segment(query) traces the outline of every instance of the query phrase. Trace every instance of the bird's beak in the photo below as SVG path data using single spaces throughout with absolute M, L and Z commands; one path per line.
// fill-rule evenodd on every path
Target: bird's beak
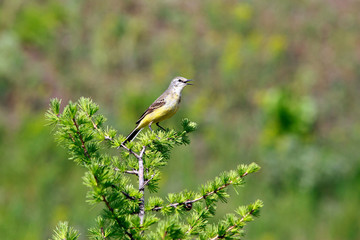
M 187 81 L 186 79 L 186 84 L 189 85 L 194 85 L 192 83 L 188 83 L 194 80 L 188 79 Z

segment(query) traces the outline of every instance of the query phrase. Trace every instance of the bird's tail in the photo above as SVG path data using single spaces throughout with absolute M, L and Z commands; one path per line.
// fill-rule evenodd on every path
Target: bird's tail
M 136 128 L 128 135 L 123 143 L 124 144 L 128 142 L 131 142 L 137 135 L 142 129 L 143 128 L 137 129 L 139 128 Z

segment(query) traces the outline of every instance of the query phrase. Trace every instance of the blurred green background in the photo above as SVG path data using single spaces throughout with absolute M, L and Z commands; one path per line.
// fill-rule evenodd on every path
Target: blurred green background
M 180 119 L 187 117 L 198 123 L 200 129 L 191 135 L 191 146 L 174 149 L 169 165 L 165 167 L 159 195 L 184 189 L 196 190 L 198 185 L 241 163 L 256 162 L 262 166 L 260 173 L 248 177 L 246 186 L 235 193 L 229 203 L 220 205 L 217 214 L 219 218 L 239 205 L 249 203 L 259 198 L 265 202 L 261 217 L 247 227 L 247 239 L 275 240 L 280 239 L 360 239 L 360 217 L 359 213 L 360 193 L 360 91 L 360 2 L 356 0 L 252 1 L 134 1 L 128 0 L 88 1 L 54 0 L 42 1 L 4 0 L 0 2 L 0 229 L 1 239 L 48 239 L 59 220 L 67 220 L 82 233 L 81 239 L 87 239 L 87 229 L 92 226 L 100 208 L 89 207 L 85 202 L 86 187 L 82 184 L 83 169 L 68 160 L 66 150 L 56 144 L 50 128 L 45 126 L 44 115 L 51 97 L 61 98 L 65 104 L 71 99 L 76 101 L 80 96 L 90 97 L 100 105 L 100 112 L 108 118 L 108 123 L 125 135 L 132 130 L 137 119 L 151 102 L 166 89 L 171 79 L 178 75 L 193 79 L 197 85 L 184 89 L 181 109 L 173 118 L 163 123 L 165 127 L 180 129 Z

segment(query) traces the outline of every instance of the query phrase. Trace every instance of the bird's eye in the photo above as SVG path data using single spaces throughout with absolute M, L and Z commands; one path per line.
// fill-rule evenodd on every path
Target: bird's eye
M 180 79 L 177 80 L 180 82 L 184 83 L 186 82 Z

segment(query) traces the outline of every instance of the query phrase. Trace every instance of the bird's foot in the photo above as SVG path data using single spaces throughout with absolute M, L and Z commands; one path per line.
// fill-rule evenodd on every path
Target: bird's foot
M 165 131 L 167 130 L 158 124 L 160 123 L 156 123 L 156 125 L 164 131 Z

